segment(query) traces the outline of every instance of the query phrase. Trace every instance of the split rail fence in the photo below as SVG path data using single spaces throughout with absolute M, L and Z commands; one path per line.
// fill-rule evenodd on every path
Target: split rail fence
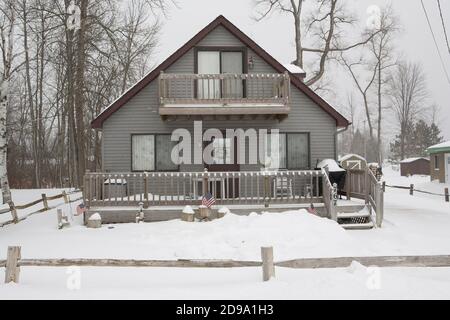
M 232 268 L 255 267 L 262 267 L 263 281 L 267 281 L 275 277 L 275 267 L 279 267 L 299 269 L 336 268 L 344 268 L 350 266 L 353 261 L 358 262 L 365 266 L 388 267 L 450 267 L 450 255 L 408 256 L 386 256 L 319 258 L 306 258 L 275 262 L 274 261 L 273 247 L 261 247 L 261 261 L 213 260 L 140 260 L 118 259 L 21 259 L 21 247 L 15 246 L 9 246 L 7 252 L 7 260 L 0 260 L 0 267 L 5 267 L 5 283 L 15 282 L 19 284 L 19 279 L 21 267 L 67 267 L 71 266 L 86 267 L 161 267 L 184 268 Z
M 12 220 L 0 223 L 0 227 L 10 224 L 15 224 L 26 219 L 29 216 L 34 214 L 44 212 L 56 208 L 49 206 L 49 201 L 60 199 L 64 199 L 64 204 L 72 203 L 82 199 L 81 197 L 74 199 L 70 199 L 70 195 L 75 194 L 81 192 L 80 190 L 77 190 L 67 193 L 64 189 L 61 194 L 56 195 L 52 196 L 47 196 L 45 193 L 41 195 L 41 199 L 36 200 L 26 204 L 21 205 L 17 205 L 12 201 L 8 201 L 9 208 L 7 208 L 0 210 L 0 215 L 10 213 L 12 217 Z M 18 210 L 22 210 L 30 208 L 39 204 L 42 203 L 43 207 L 36 211 L 30 213 L 23 217 L 19 218 L 18 214 Z

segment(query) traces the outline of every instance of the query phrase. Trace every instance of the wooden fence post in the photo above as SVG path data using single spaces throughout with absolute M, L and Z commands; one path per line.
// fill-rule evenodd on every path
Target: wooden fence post
M 12 201 L 8 201 L 8 205 L 9 205 L 12 217 L 14 223 L 17 224 L 19 221 L 16 208 L 15 207 L 14 202 Z
M 445 194 L 445 201 L 448 202 L 450 201 L 449 190 L 448 188 L 445 188 L 444 192 Z
M 44 208 L 44 212 L 45 211 L 49 210 L 48 202 L 46 194 L 42 194 L 42 199 Z
M 68 204 L 70 202 L 69 197 L 66 192 L 67 191 L 63 190 L 62 193 L 65 205 L 66 204 Z
M 6 284 L 11 282 L 18 283 L 19 283 L 20 268 L 18 265 L 18 261 L 20 260 L 21 256 L 21 247 L 17 246 L 10 246 L 9 248 L 8 246 L 7 257 L 5 275 L 5 282 Z
M 386 189 L 386 183 L 384 180 L 382 183 L 382 192 L 384 193 Z
M 275 269 L 273 255 L 273 247 L 262 247 L 261 250 L 262 263 L 263 275 L 263 281 L 268 281 L 273 277 L 275 277 Z
M 412 196 L 414 193 L 414 184 L 410 184 L 410 195 Z

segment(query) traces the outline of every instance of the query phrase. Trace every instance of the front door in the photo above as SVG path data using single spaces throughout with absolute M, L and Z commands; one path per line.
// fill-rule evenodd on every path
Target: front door
M 212 163 L 208 164 L 205 163 L 205 168 L 207 168 L 209 172 L 240 172 L 240 166 L 238 163 L 238 148 L 237 139 L 236 137 L 233 144 L 231 138 L 215 138 L 215 137 L 205 143 L 205 147 L 208 145 L 212 145 Z M 218 199 L 227 198 L 237 198 L 239 191 L 239 177 L 235 176 L 233 177 L 217 176 L 216 178 L 211 180 L 209 188 L 211 193 Z

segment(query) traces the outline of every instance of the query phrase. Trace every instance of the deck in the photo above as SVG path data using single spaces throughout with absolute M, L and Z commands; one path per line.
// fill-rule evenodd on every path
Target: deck
M 198 210 L 203 195 L 209 192 L 217 199 L 212 211 L 212 218 L 218 217 L 218 208 L 225 206 L 236 214 L 247 215 L 253 212 L 279 212 L 309 208 L 313 204 L 318 215 L 344 223 L 368 223 L 376 220 L 380 226 L 382 219 L 382 193 L 381 186 L 375 178 L 365 171 L 357 172 L 348 172 L 344 200 L 339 200 L 337 186 L 332 184 L 326 170 L 306 170 L 302 171 L 205 172 L 95 173 L 87 173 L 85 176 L 83 198 L 88 209 L 85 219 L 94 213 L 100 213 L 103 223 L 117 223 L 134 222 L 142 209 L 144 222 L 163 221 L 180 218 L 183 208 L 188 205 Z M 364 213 L 359 217 L 346 217 L 344 214 L 361 212 L 366 206 L 369 210 L 370 216 Z M 376 219 L 371 218 L 372 211 L 376 214 Z

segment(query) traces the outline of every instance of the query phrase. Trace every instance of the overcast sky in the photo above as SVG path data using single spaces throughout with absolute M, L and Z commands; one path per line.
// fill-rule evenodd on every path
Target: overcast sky
M 160 62 L 186 42 L 197 32 L 216 17 L 221 14 L 225 16 L 282 63 L 291 62 L 294 57 L 293 24 L 291 16 L 274 14 L 269 18 L 261 22 L 257 22 L 253 19 L 254 13 L 252 0 L 178 0 L 178 8 L 174 8 L 164 20 L 160 45 L 157 55 L 157 61 Z M 398 39 L 397 48 L 407 58 L 413 61 L 420 61 L 426 74 L 431 100 L 436 102 L 441 108 L 439 124 L 445 135 L 446 139 L 450 139 L 450 85 L 447 80 L 430 32 L 419 0 L 394 0 L 392 4 L 395 12 L 400 19 L 403 29 Z M 448 73 L 450 73 L 450 55 L 447 50 L 436 0 L 424 0 Z M 348 83 L 345 87 L 336 85 L 338 95 L 325 97 L 339 110 L 341 103 L 345 103 L 346 92 L 353 89 L 351 81 L 342 81 L 342 70 L 334 69 L 329 75 L 332 80 L 336 79 L 336 83 Z M 354 13 L 366 21 L 366 11 L 369 6 L 374 4 L 382 6 L 391 1 L 385 0 L 345 0 Z M 450 1 L 445 0 L 441 3 L 448 33 L 450 32 Z M 387 122 L 387 136 L 394 133 Z

